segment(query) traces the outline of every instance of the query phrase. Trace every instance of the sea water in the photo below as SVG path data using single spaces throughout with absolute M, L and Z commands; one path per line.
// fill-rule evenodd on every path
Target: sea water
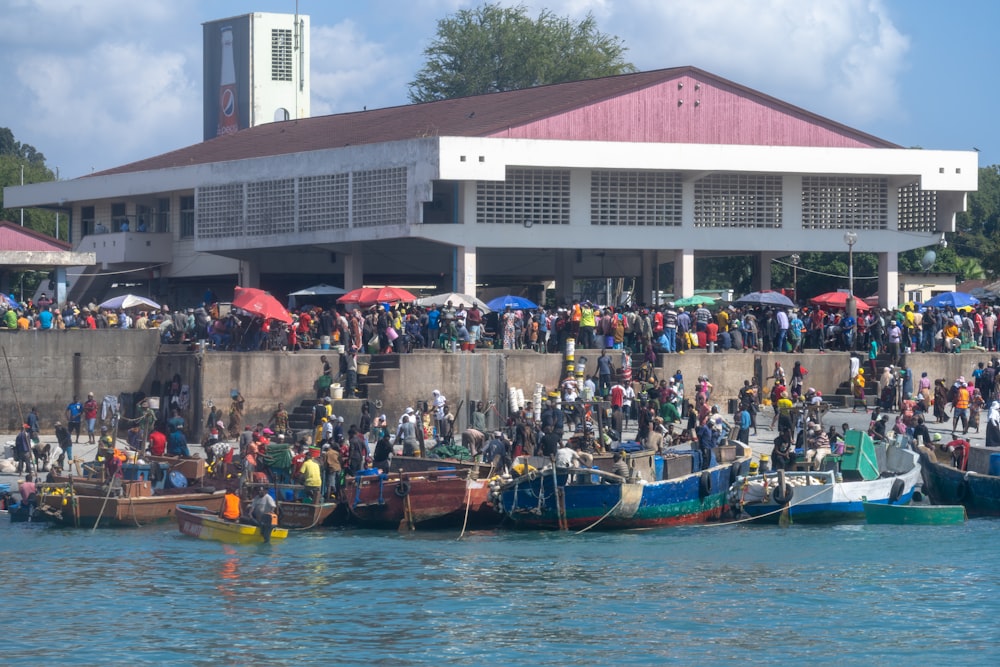
M 0 548 L 5 574 L 0 585 L 3 637 L 0 659 L 4 664 L 355 665 L 381 664 L 542 665 L 680 664 L 1000 665 L 1000 521 L 974 520 L 960 527 L 883 526 L 791 527 L 712 526 L 609 533 L 475 532 L 456 540 L 457 532 L 384 532 L 349 529 L 297 533 L 272 545 L 231 546 L 184 537 L 172 527 L 88 531 L 0 523 Z

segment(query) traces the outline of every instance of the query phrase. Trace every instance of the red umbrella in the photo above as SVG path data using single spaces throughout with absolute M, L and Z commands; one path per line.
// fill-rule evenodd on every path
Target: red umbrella
M 846 292 L 837 292 L 836 291 L 822 294 L 810 299 L 810 303 L 827 308 L 847 310 L 847 300 L 850 295 Z M 866 302 L 859 298 L 855 297 L 857 311 L 861 312 L 869 310 L 870 306 Z
M 385 303 L 408 302 L 415 301 L 417 297 L 405 289 L 396 287 L 387 286 L 378 288 L 369 288 L 365 287 L 352 290 L 338 299 L 338 303 L 355 303 L 361 305 L 370 305 L 378 303 Z
M 232 305 L 253 314 L 268 319 L 274 319 L 287 324 L 292 322 L 292 317 L 288 312 L 275 298 L 265 291 L 255 288 L 236 287 Z

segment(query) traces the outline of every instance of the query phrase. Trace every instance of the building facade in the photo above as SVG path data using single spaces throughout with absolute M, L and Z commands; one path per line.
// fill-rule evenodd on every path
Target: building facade
M 977 189 L 978 168 L 976 152 L 904 149 L 691 66 L 445 101 L 265 124 L 76 180 L 6 188 L 9 206 L 51 206 L 71 211 L 78 249 L 96 252 L 98 265 L 90 285 L 73 286 L 74 296 L 99 288 L 101 273 L 131 268 L 172 287 L 210 283 L 265 287 L 278 295 L 320 280 L 350 289 L 365 284 L 420 284 L 432 289 L 474 293 L 482 285 L 527 286 L 554 281 L 559 298 L 570 299 L 575 279 L 635 277 L 641 302 L 658 289 L 659 265 L 672 262 L 676 296 L 691 295 L 697 259 L 722 254 L 754 256 L 758 287 L 770 287 L 770 261 L 799 252 L 846 252 L 845 231 L 857 234 L 853 251 L 879 254 L 879 302 L 893 306 L 899 299 L 898 252 L 936 244 L 943 233 L 954 231 L 955 214 L 965 209 L 967 193 Z M 104 220 L 115 230 L 116 215 L 152 220 L 143 233 L 114 231 L 103 237 L 92 230 Z

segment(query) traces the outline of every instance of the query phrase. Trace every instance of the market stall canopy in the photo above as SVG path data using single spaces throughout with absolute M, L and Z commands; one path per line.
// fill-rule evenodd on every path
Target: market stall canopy
M 970 294 L 962 292 L 946 292 L 935 296 L 923 303 L 924 308 L 931 307 L 940 308 L 947 307 L 958 308 L 969 307 L 979 305 L 980 300 Z
M 412 302 L 417 300 L 415 295 L 403 288 L 388 286 L 378 288 L 364 287 L 352 290 L 337 299 L 337 303 L 356 304 L 363 306 L 384 303 Z
M 835 291 L 825 293 L 809 299 L 810 303 L 826 308 L 839 309 L 847 309 L 847 301 L 850 295 L 848 292 L 843 292 Z M 861 312 L 869 310 L 870 306 L 862 299 L 855 297 L 857 311 Z
M 497 297 L 486 303 L 489 310 L 496 311 L 504 310 L 508 305 L 513 309 L 529 310 L 534 309 L 538 309 L 538 305 L 526 298 L 514 295 L 504 295 L 506 296 Z
M 111 298 L 99 304 L 98 307 L 102 309 L 115 310 L 125 310 L 137 307 L 143 307 L 151 309 L 160 309 L 161 305 L 147 298 L 131 294 L 127 294 Z
M 416 304 L 421 306 L 444 305 L 450 301 L 454 306 L 461 306 L 468 308 L 475 306 L 486 312 L 492 311 L 487 304 L 483 301 L 474 296 L 460 293 L 450 292 L 424 297 L 417 299 Z
M 715 305 L 715 299 L 705 296 L 699 295 L 695 295 L 690 297 L 686 297 L 679 299 L 674 302 L 675 306 L 685 307 L 694 306 L 702 306 L 700 305 L 710 306 Z
M 780 307 L 794 307 L 795 304 L 786 296 L 777 291 L 763 290 L 765 291 L 752 292 L 740 297 L 735 303 L 739 305 L 766 305 Z
M 270 294 L 262 290 L 255 288 L 236 287 L 232 305 L 250 313 L 268 319 L 273 319 L 287 324 L 292 322 L 292 318 L 288 311 Z
M 338 287 L 325 284 L 320 284 L 309 287 L 307 287 L 297 291 L 289 293 L 289 296 L 333 296 L 346 294 L 347 290 Z

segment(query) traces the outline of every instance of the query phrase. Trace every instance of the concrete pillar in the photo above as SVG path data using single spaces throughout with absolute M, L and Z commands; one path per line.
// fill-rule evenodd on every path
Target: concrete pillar
M 239 277 L 238 284 L 242 287 L 247 287 L 260 288 L 260 269 L 259 262 L 248 260 L 239 260 Z
M 66 267 L 56 267 L 54 272 L 55 284 L 55 294 L 52 296 L 56 304 L 61 304 L 65 303 L 67 296 L 67 272 Z
M 694 292 L 694 249 L 681 249 L 674 251 L 674 298 L 676 299 L 693 296 Z
M 637 293 L 633 296 L 633 300 L 640 303 L 652 304 L 654 300 L 652 296 L 655 284 L 655 277 L 658 272 L 658 265 L 656 261 L 656 252 L 652 250 L 642 250 L 640 253 L 641 275 L 637 289 Z
M 476 296 L 477 274 L 477 252 L 475 246 L 458 246 L 454 250 L 453 286 L 451 291 Z
M 576 250 L 557 249 L 555 259 L 555 287 L 557 304 L 571 304 L 573 299 L 574 265 L 576 257 Z
M 899 303 L 898 253 L 893 252 L 878 253 L 878 292 L 879 302 L 882 307 L 891 309 L 896 307 Z
M 344 262 L 344 289 L 349 291 L 363 286 L 364 269 L 360 242 L 352 242 L 350 245 L 350 252 L 343 254 Z
M 759 266 L 757 274 L 760 285 L 755 285 L 756 290 L 768 290 L 772 289 L 772 274 L 771 270 L 772 266 L 771 261 L 777 258 L 783 256 L 783 253 L 761 252 L 759 255 Z

